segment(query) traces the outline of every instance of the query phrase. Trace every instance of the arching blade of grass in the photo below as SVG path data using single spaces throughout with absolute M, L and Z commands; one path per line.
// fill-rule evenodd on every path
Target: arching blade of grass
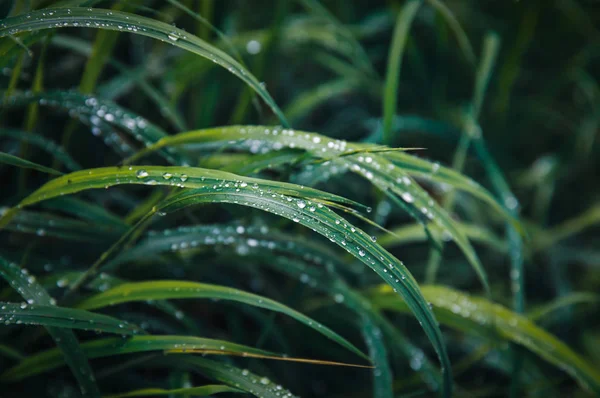
M 423 286 L 422 290 L 425 298 L 432 303 L 434 311 L 441 322 L 465 332 L 478 334 L 486 338 L 498 338 L 510 341 L 525 347 L 537 355 L 570 374 L 586 389 L 596 394 L 600 393 L 600 373 L 588 362 L 551 334 L 540 328 L 525 317 L 510 310 L 498 304 L 492 303 L 483 298 L 471 296 L 452 289 L 440 286 Z M 407 307 L 392 292 L 387 286 L 382 285 L 379 289 L 371 290 L 369 296 L 374 306 L 385 310 L 407 312 Z
M 387 144 L 392 143 L 392 126 L 393 118 L 397 110 L 398 85 L 404 50 L 408 37 L 408 32 L 416 14 L 422 3 L 422 0 L 408 0 L 403 6 L 397 17 L 391 45 L 389 51 L 384 93 L 383 102 L 383 142 Z
M 22 360 L 25 356 L 18 351 L 13 348 L 3 344 L 0 344 L 0 356 L 6 357 L 12 359 L 19 361 Z
M 62 217 L 54 216 L 53 214 L 27 211 L 23 211 L 18 213 L 7 227 L 8 230 L 32 234 L 43 237 L 47 236 L 67 240 L 98 243 L 103 242 L 109 242 L 118 237 L 123 230 L 100 225 L 95 225 L 92 229 L 90 223 L 80 221 Z M 3 209 L 0 209 L 1 214 Z
M 339 203 L 360 206 L 360 204 L 336 195 L 308 187 L 282 182 L 240 176 L 223 171 L 190 167 L 164 166 L 118 166 L 83 170 L 65 175 L 50 181 L 21 202 L 20 206 L 26 206 L 44 200 L 89 189 L 106 188 L 112 186 L 125 184 L 158 185 L 171 186 L 183 188 L 204 188 L 210 191 L 216 183 L 222 189 L 233 188 L 232 192 L 248 191 L 252 192 L 256 190 L 264 195 L 268 190 L 285 195 L 316 200 L 321 203 Z M 305 207 L 298 206 L 300 210 Z
M 439 391 L 443 383 L 443 378 L 432 362 L 429 361 L 421 349 L 411 344 L 378 310 L 373 307 L 367 299 L 357 292 L 352 290 L 336 273 L 337 268 L 332 267 L 326 262 L 326 271 L 318 268 L 307 266 L 307 260 L 299 261 L 291 259 L 288 255 L 278 257 L 270 256 L 271 260 L 264 262 L 260 261 L 260 265 L 268 267 L 292 277 L 314 289 L 321 291 L 331 297 L 326 303 L 343 306 L 351 310 L 360 319 L 356 320 L 361 326 L 365 342 L 370 347 L 370 354 L 374 367 L 374 393 L 384 396 L 390 386 L 386 377 L 377 376 L 381 373 L 390 373 L 388 361 L 385 355 L 385 350 L 378 349 L 377 342 L 369 342 L 368 340 L 382 340 L 382 331 L 386 338 L 386 346 L 391 352 L 392 348 L 400 351 L 413 363 L 417 361 L 421 365 L 416 369 L 424 381 L 434 391 Z M 311 257 L 311 261 L 321 263 L 320 259 Z M 326 300 L 319 300 L 320 304 Z
M 600 295 L 592 293 L 582 292 L 575 292 L 567 295 L 559 297 L 553 301 L 549 302 L 549 303 L 538 307 L 528 312 L 527 316 L 530 320 L 535 321 L 550 316 L 553 312 L 572 305 L 579 304 L 597 305 L 600 304 Z
M 81 167 L 64 149 L 54 142 L 41 135 L 24 131 L 12 129 L 6 129 L 0 128 L 0 137 L 8 137 L 12 139 L 19 140 L 23 142 L 27 142 L 52 155 L 63 164 L 71 171 L 75 171 L 81 169 Z
M 266 351 L 226 341 L 186 336 L 153 336 L 148 335 L 144 336 L 134 336 L 127 339 L 117 338 L 105 338 L 86 342 L 79 345 L 88 359 L 101 358 L 134 353 L 180 349 L 203 351 L 215 354 L 232 355 L 255 354 L 270 357 L 280 357 L 279 355 Z M 64 361 L 58 349 L 51 349 L 27 357 L 19 363 L 0 375 L 0 381 L 13 382 L 38 374 L 52 370 L 64 365 Z
M 114 102 L 96 97 L 92 95 L 86 95 L 73 91 L 50 91 L 32 94 L 28 92 L 11 95 L 3 99 L 3 105 L 8 107 L 17 106 L 22 106 L 33 103 L 37 103 L 41 105 L 59 109 L 68 112 L 70 116 L 76 117 L 82 122 L 91 127 L 93 135 L 106 135 L 107 132 L 113 134 L 108 134 L 105 139 L 118 144 L 122 147 L 130 147 L 114 130 L 103 131 L 105 126 L 115 126 L 146 146 L 149 146 L 168 135 L 164 130 L 143 117 L 120 106 Z M 181 164 L 185 162 L 182 157 L 168 151 L 158 152 L 166 159 L 173 163 Z
M 402 296 L 416 316 L 439 357 L 444 375 L 444 390 L 447 395 L 451 392 L 450 364 L 441 333 L 433 314 L 420 293 L 418 285 L 405 265 L 372 240 L 368 234 L 349 223 L 324 205 L 330 203 L 354 203 L 346 199 L 314 189 L 291 184 L 238 176 L 220 171 L 187 167 L 157 167 L 132 166 L 119 168 L 102 168 L 72 173 L 49 182 L 21 202 L 20 206 L 6 213 L 0 221 L 0 225 L 7 222 L 22 207 L 55 197 L 87 189 L 108 187 L 119 184 L 175 185 L 191 188 L 173 196 L 155 208 L 148 217 L 155 213 L 173 211 L 192 205 L 204 203 L 228 203 L 252 207 L 281 216 L 301 224 L 326 237 L 372 269 Z
M 112 317 L 81 310 L 47 305 L 41 305 L 21 303 L 0 303 L 0 318 L 5 325 L 12 324 L 37 325 L 57 327 L 71 329 L 79 329 L 115 333 L 125 335 L 143 333 L 143 330 L 138 327 L 127 322 L 116 319 Z
M 253 144 L 253 151 L 277 151 L 283 148 L 301 149 L 318 158 L 332 161 L 343 157 L 356 158 L 362 154 L 365 163 L 371 163 L 381 157 L 388 159 L 398 166 L 405 172 L 416 177 L 425 178 L 438 183 L 443 183 L 472 194 L 492 206 L 498 211 L 509 221 L 515 224 L 511 217 L 490 193 L 473 180 L 445 166 L 419 158 L 402 151 L 393 151 L 378 153 L 371 153 L 370 149 L 385 148 L 333 139 L 319 134 L 302 131 L 281 129 L 273 126 L 228 126 L 223 127 L 186 132 L 162 138 L 155 144 L 139 152 L 131 160 L 136 159 L 151 152 L 171 146 L 175 147 L 194 144 L 204 144 L 251 140 Z M 371 156 L 371 161 L 367 161 L 366 156 Z M 356 171 L 348 164 L 350 171 Z M 358 152 L 354 155 L 349 155 L 354 151 Z M 363 151 L 368 153 L 357 153 Z
M 67 9 L 58 9 L 51 11 L 42 10 L 15 17 L 6 18 L 0 26 L 0 37 L 25 31 L 32 31 L 62 27 L 85 27 L 130 32 L 158 39 L 208 59 L 220 65 L 239 78 L 254 90 L 266 103 L 278 117 L 283 125 L 287 125 L 285 117 L 268 92 L 251 73 L 228 54 L 193 35 L 169 24 L 130 13 L 100 9 L 81 8 L 76 7 Z
M 20 168 L 31 169 L 54 175 L 62 175 L 63 173 L 48 167 L 43 166 L 33 162 L 2 152 L 0 152 L 0 164 L 6 164 L 18 167 Z
M 200 189 L 187 191 L 172 197 L 165 201 L 157 211 L 171 212 L 192 205 L 208 202 L 216 202 L 238 204 L 253 207 L 279 215 L 304 225 L 325 236 L 361 261 L 372 269 L 391 286 L 393 290 L 412 303 L 411 307 L 429 339 L 432 343 L 442 365 L 442 372 L 444 376 L 443 391 L 444 396 L 451 396 L 452 382 L 449 372 L 450 366 L 436 321 L 430 318 L 430 309 L 423 307 L 423 302 L 416 282 L 403 264 L 373 241 L 366 233 L 348 223 L 326 207 L 312 206 L 311 202 L 305 202 L 309 212 L 298 213 L 297 208 L 284 197 L 273 195 L 269 197 L 255 197 L 245 194 L 237 194 L 231 189 L 227 192 L 207 193 Z
M 460 48 L 468 62 L 474 65 L 476 62 L 476 57 L 471 44 L 464 30 L 448 6 L 440 0 L 427 0 L 427 1 L 446 21 L 448 25 L 454 33 Z
M 126 302 L 137 301 L 194 298 L 205 298 L 229 300 L 267 309 L 287 315 L 310 327 L 349 350 L 362 357 L 368 359 L 359 349 L 330 329 L 295 310 L 268 298 L 245 292 L 241 290 L 222 286 L 182 281 L 158 281 L 154 280 L 147 282 L 127 283 L 91 297 L 80 303 L 78 307 L 84 309 L 96 309 L 110 305 L 114 305 Z
M 265 377 L 259 376 L 247 370 L 243 370 L 236 367 L 219 362 L 203 358 L 195 357 L 186 357 L 181 359 L 177 359 L 179 366 L 183 365 L 195 370 L 206 376 L 247 392 L 258 397 L 267 398 L 295 398 L 296 396 L 281 386 Z
M 171 396 L 175 395 L 192 396 L 212 396 L 213 394 L 224 393 L 240 393 L 245 391 L 239 389 L 223 385 L 205 385 L 207 386 L 195 387 L 191 387 L 167 390 L 165 389 L 153 388 L 141 389 L 119 394 L 105 396 L 108 398 L 120 398 L 141 397 L 160 396 L 167 395 Z
M 123 220 L 100 205 L 93 204 L 83 200 L 72 197 L 61 197 L 43 203 L 42 205 L 45 209 L 49 209 L 66 213 L 96 225 L 108 226 L 118 231 L 123 232 L 127 227 Z
M 482 281 L 487 290 L 487 276 L 475 252 L 467 238 L 456 226 L 450 215 L 429 196 L 430 195 L 410 178 L 409 173 L 458 188 L 472 193 L 491 205 L 513 224 L 519 225 L 488 192 L 475 182 L 438 164 L 425 161 L 398 151 L 380 153 L 374 150 L 379 148 L 372 145 L 358 144 L 329 138 L 318 134 L 263 126 L 231 126 L 225 127 L 187 132 L 164 138 L 152 146 L 139 152 L 132 160 L 156 150 L 171 146 L 179 146 L 189 144 L 213 144 L 217 142 L 226 142 L 230 145 L 238 144 L 250 146 L 251 152 L 260 152 L 277 151 L 284 147 L 304 150 L 314 157 L 326 159 L 336 165 L 338 172 L 351 171 L 361 175 L 383 191 L 392 193 L 404 202 L 404 206 L 415 210 L 409 213 L 425 226 L 430 222 L 434 222 L 449 234 L 463 251 Z M 405 167 L 396 166 L 395 160 Z
M 339 256 L 322 244 L 286 233 L 278 229 L 272 230 L 266 226 L 245 225 L 241 223 L 233 223 L 229 225 L 201 225 L 162 230 L 150 230 L 146 237 L 130 249 L 118 254 L 108 267 L 143 258 L 151 258 L 161 253 L 194 250 L 202 246 L 216 246 L 221 245 L 234 247 L 237 253 L 252 253 L 256 251 L 258 255 L 267 250 L 271 253 L 276 253 L 295 258 L 302 258 L 310 255 L 312 262 L 316 264 L 332 264 L 337 268 L 359 274 L 363 272 L 363 267 L 353 267 L 343 257 Z
M 57 345 L 58 349 L 54 349 L 57 357 L 66 362 L 79 384 L 81 392 L 84 397 L 100 398 L 100 393 L 97 386 L 90 366 L 85 355 L 72 331 L 47 325 L 46 329 L 52 337 Z M 35 280 L 26 270 L 13 263 L 8 262 L 4 258 L 0 257 L 0 276 L 6 280 L 29 304 L 50 305 L 54 305 L 55 301 Z
M 137 86 L 149 99 L 155 103 L 157 108 L 161 110 L 161 114 L 170 121 L 173 126 L 179 130 L 185 130 L 184 125 L 183 118 L 178 111 L 164 94 L 153 86 L 148 80 L 152 76 L 147 68 L 133 69 L 114 59 L 109 59 L 109 64 L 121 73 L 109 81 L 99 86 L 95 92 L 99 98 L 114 100 L 128 92 L 133 88 Z M 53 36 L 51 44 L 56 47 L 67 49 L 83 56 L 90 56 L 92 53 L 92 46 L 85 40 L 71 36 L 61 35 L 57 34 Z
M 360 82 L 354 79 L 340 78 L 327 83 L 322 84 L 295 97 L 293 101 L 285 107 L 284 112 L 291 121 L 295 121 L 300 119 L 312 110 L 321 104 L 333 98 L 340 96 L 357 89 L 360 85 Z
M 419 242 L 425 242 L 428 238 L 421 225 L 417 224 L 413 224 L 396 228 L 391 230 L 392 234 L 382 235 L 377 241 L 384 247 L 388 248 L 404 244 Z M 462 230 L 465 235 L 471 240 L 489 247 L 500 252 L 507 252 L 507 244 L 502 239 L 498 237 L 492 232 L 484 228 L 475 225 L 462 223 L 457 223 L 457 227 Z M 442 232 L 434 228 L 430 227 L 431 231 L 438 234 Z
M 362 46 L 356 39 L 352 31 L 351 31 L 339 21 L 317 0 L 298 0 L 304 7 L 331 24 L 335 27 L 335 32 L 337 32 L 343 41 L 340 43 L 340 47 L 347 47 L 351 49 L 352 59 L 362 71 L 373 76 L 377 75 L 373 66 L 368 56 Z

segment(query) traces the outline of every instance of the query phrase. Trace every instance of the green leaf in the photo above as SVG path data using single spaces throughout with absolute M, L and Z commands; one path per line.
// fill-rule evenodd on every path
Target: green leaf
M 278 117 L 283 125 L 287 126 L 287 122 L 283 114 L 267 91 L 251 73 L 228 54 L 193 35 L 169 24 L 130 13 L 100 9 L 74 7 L 67 9 L 58 9 L 50 11 L 43 10 L 35 11 L 22 15 L 6 18 L 0 26 L 0 37 L 11 35 L 21 32 L 48 29 L 53 29 L 57 27 L 86 27 L 129 32 L 158 39 L 196 54 L 218 64 L 242 80 L 260 96 Z
M 118 398 L 141 397 L 153 396 L 172 395 L 180 394 L 186 396 L 209 396 L 215 394 L 226 392 L 237 393 L 245 391 L 224 385 L 205 385 L 207 386 L 181 388 L 168 390 L 156 388 L 141 389 L 119 394 L 105 396 L 108 398 Z
M 139 152 L 133 159 L 138 158 L 150 152 L 170 146 L 179 146 L 189 144 L 211 145 L 217 142 L 226 142 L 233 147 L 237 144 L 243 148 L 248 145 L 253 152 L 277 151 L 285 147 L 295 149 L 303 149 L 314 157 L 326 159 L 340 172 L 351 171 L 364 177 L 384 192 L 392 194 L 398 204 L 411 209 L 410 214 L 425 227 L 431 222 L 436 224 L 457 243 L 477 273 L 485 288 L 489 290 L 487 276 L 479 259 L 468 239 L 445 210 L 432 199 L 428 193 L 410 178 L 411 173 L 419 177 L 426 177 L 437 182 L 446 183 L 473 194 L 489 203 L 511 223 L 519 225 L 490 194 L 475 182 L 445 167 L 396 151 L 379 153 L 381 147 L 332 139 L 318 134 L 266 126 L 229 126 L 225 127 L 187 132 L 163 138 L 155 144 Z M 399 168 L 395 162 L 403 162 Z
M 240 369 L 236 367 L 203 358 L 193 357 L 185 357 L 180 360 L 181 365 L 188 365 L 190 368 L 195 369 L 204 375 L 245 391 L 258 397 L 265 398 L 294 398 L 297 397 L 281 386 L 265 377 L 259 376 L 245 369 Z
M 75 171 L 81 169 L 81 167 L 65 150 L 54 142 L 41 135 L 24 131 L 12 129 L 6 129 L 0 128 L 0 136 L 7 137 L 29 143 L 47 152 L 52 155 L 67 167 L 71 171 Z
M 86 309 L 95 309 L 126 302 L 137 301 L 194 298 L 207 298 L 229 300 L 267 309 L 287 315 L 310 327 L 349 350 L 362 357 L 368 359 L 359 349 L 330 329 L 295 310 L 273 300 L 237 289 L 215 285 L 183 281 L 163 281 L 154 280 L 146 282 L 126 283 L 104 292 L 98 294 L 85 300 L 79 304 L 79 308 Z
M 565 371 L 577 380 L 582 387 L 596 394 L 600 393 L 600 372 L 556 337 L 537 326 L 525 317 L 510 310 L 498 304 L 492 303 L 486 299 L 469 295 L 450 288 L 439 286 L 422 286 L 423 295 L 433 305 L 433 309 L 441 322 L 459 330 L 480 335 L 485 338 L 504 339 L 525 347 L 547 361 Z M 384 310 L 407 312 L 407 306 L 397 298 L 387 286 L 382 285 L 380 288 L 372 290 L 369 295 L 373 305 Z
M 0 320 L 6 324 L 10 324 L 39 325 L 73 329 L 91 330 L 101 332 L 107 332 L 127 335 L 143 333 L 143 330 L 136 326 L 112 317 L 81 310 L 54 306 L 50 305 L 42 305 L 22 303 L 6 303 L 2 302 L 0 305 Z
M 49 168 L 9 154 L 0 151 L 0 163 L 8 164 L 14 166 L 22 168 L 31 169 L 54 175 L 60 175 L 64 174 L 59 171 Z
M 177 350 L 196 350 L 214 354 L 233 355 L 255 354 L 270 357 L 279 357 L 279 355 L 266 351 L 226 341 L 186 336 L 134 336 L 126 339 L 120 338 L 112 338 L 98 339 L 82 343 L 80 347 L 87 358 L 100 358 L 135 353 L 154 351 Z M 0 377 L 1 381 L 17 381 L 41 373 L 49 371 L 64 365 L 64 360 L 57 349 L 50 349 L 27 357 L 19 363 L 5 371 Z
M 56 356 L 67 363 L 78 382 L 82 393 L 84 397 L 101 397 L 90 366 L 85 355 L 72 331 L 52 326 L 46 326 L 47 331 L 52 337 L 57 345 L 58 349 L 54 349 Z M 34 277 L 28 273 L 27 269 L 21 269 L 17 264 L 11 263 L 0 257 L 0 274 L 29 304 L 54 305 L 55 301 L 36 281 Z
M 396 112 L 399 82 L 399 78 L 404 50 L 408 37 L 408 32 L 418 10 L 422 3 L 422 0 L 408 0 L 403 6 L 397 17 L 391 45 L 389 51 L 384 93 L 383 102 L 383 142 L 387 144 L 391 143 L 392 129 L 393 119 Z
M 90 127 L 93 134 L 106 137 L 104 141 L 113 147 L 117 153 L 129 155 L 133 154 L 133 149 L 129 143 L 124 140 L 114 127 L 129 134 L 132 138 L 146 146 L 152 145 L 162 138 L 168 135 L 163 129 L 141 116 L 120 106 L 114 102 L 91 95 L 85 95 L 75 91 L 47 91 L 33 94 L 29 92 L 19 93 L 3 98 L 2 104 L 7 107 L 22 106 L 33 103 L 65 111 Z M 167 151 L 160 151 L 159 154 L 172 163 L 184 164 L 185 160 L 181 157 Z

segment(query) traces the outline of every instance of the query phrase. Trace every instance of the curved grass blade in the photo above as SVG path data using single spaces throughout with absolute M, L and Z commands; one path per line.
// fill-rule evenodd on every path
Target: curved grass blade
M 417 224 L 413 224 L 391 229 L 392 234 L 383 235 L 378 238 L 378 242 L 384 247 L 388 248 L 404 244 L 427 241 L 428 237 L 421 225 Z M 503 240 L 487 229 L 471 224 L 461 223 L 457 223 L 457 227 L 472 241 L 485 245 L 499 252 L 507 252 L 507 244 Z M 430 230 L 435 233 L 440 234 L 440 230 L 429 226 Z
M 509 220 L 511 218 L 491 194 L 473 180 L 447 167 L 408 154 L 402 151 L 388 149 L 391 151 L 365 154 L 360 152 L 375 149 L 387 148 L 356 143 L 348 143 L 342 140 L 336 140 L 319 134 L 267 126 L 229 126 L 223 127 L 186 132 L 163 138 L 155 144 L 139 152 L 132 160 L 154 151 L 171 146 L 180 146 L 194 144 L 204 144 L 235 141 L 251 141 L 251 151 L 255 153 L 263 150 L 278 151 L 283 148 L 302 149 L 315 157 L 331 161 L 341 157 L 346 157 L 358 160 L 358 156 L 363 156 L 363 162 L 370 163 L 382 156 L 401 167 L 403 171 L 416 177 L 425 178 L 440 183 L 449 184 L 455 188 L 472 194 L 493 207 Z M 365 156 L 371 156 L 371 161 L 367 160 Z M 357 156 L 344 156 L 350 154 Z
M 107 267 L 113 266 L 138 259 L 152 257 L 159 253 L 195 250 L 202 246 L 234 246 L 237 254 L 243 255 L 268 250 L 269 252 L 282 254 L 289 257 L 306 259 L 310 257 L 310 262 L 319 265 L 334 266 L 342 270 L 347 270 L 357 275 L 362 274 L 363 267 L 354 267 L 343 258 L 330 251 L 326 246 L 277 230 L 272 231 L 266 226 L 245 225 L 240 223 L 226 225 L 204 225 L 181 227 L 175 229 L 157 230 L 149 230 L 148 236 L 130 249 L 121 253 L 115 257 Z
M 58 348 L 54 349 L 56 356 L 68 365 L 79 384 L 81 392 L 84 397 L 100 397 L 100 393 L 97 386 L 90 366 L 86 356 L 72 331 L 47 325 L 47 330 L 54 340 Z M 0 275 L 26 300 L 28 304 L 51 305 L 55 304 L 54 299 L 36 282 L 34 277 L 28 273 L 26 269 L 21 269 L 18 265 L 11 263 L 0 257 Z
M 262 355 L 272 357 L 279 357 L 277 354 L 226 341 L 196 337 L 184 336 L 170 336 L 166 335 L 156 336 L 144 335 L 146 336 L 134 336 L 127 339 L 119 338 L 107 338 L 90 341 L 81 344 L 80 346 L 84 354 L 90 359 L 108 357 L 120 355 L 153 351 L 163 351 L 177 349 L 183 349 L 205 351 L 212 353 L 223 353 L 223 355 L 238 354 L 243 356 L 244 353 Z M 18 381 L 31 376 L 52 370 L 64 365 L 64 361 L 58 349 L 51 349 L 27 357 L 18 364 L 7 370 L 0 376 L 0 380 L 10 382 Z
M 100 224 L 108 226 L 122 232 L 127 228 L 127 225 L 117 216 L 113 214 L 103 207 L 86 201 L 71 197 L 61 197 L 43 203 L 43 208 L 50 209 L 66 213 L 95 224 L 95 225 Z
M 234 192 L 258 190 L 272 190 L 280 194 L 313 199 L 323 203 L 334 202 L 359 206 L 363 206 L 358 203 L 342 197 L 322 191 L 289 183 L 240 176 L 227 172 L 216 170 L 191 167 L 165 166 L 121 166 L 90 169 L 74 172 L 48 182 L 20 203 L 21 208 L 48 199 L 89 189 L 102 188 L 123 184 L 160 185 L 171 186 L 183 188 L 200 188 L 211 189 L 216 184 L 225 189 L 234 188 Z
M 54 142 L 38 134 L 28 132 L 19 130 L 0 128 L 0 137 L 8 137 L 19 140 L 23 142 L 27 142 L 47 152 L 53 156 L 63 164 L 71 171 L 81 170 L 81 167 L 64 149 Z
M 22 106 L 33 103 L 67 111 L 71 117 L 75 117 L 83 123 L 91 127 L 92 134 L 100 136 L 104 135 L 105 142 L 117 147 L 120 152 L 131 153 L 131 145 L 125 141 L 114 131 L 113 127 L 117 127 L 145 146 L 149 146 L 168 135 L 164 130 L 143 117 L 122 107 L 111 101 L 90 95 L 85 95 L 75 91 L 50 91 L 48 92 L 32 93 L 28 92 L 15 94 L 3 99 L 3 106 Z M 183 164 L 185 159 L 169 151 L 160 151 L 159 154 L 172 163 Z
M 109 242 L 117 237 L 122 230 L 101 225 L 95 225 L 92 229 L 90 223 L 56 216 L 51 214 L 28 211 L 20 211 L 6 228 L 9 230 L 24 233 L 34 234 L 41 237 L 45 236 L 74 241 L 99 243 L 104 242 Z M 2 209 L 0 209 L 0 214 L 2 213 Z
M 185 396 L 211 396 L 211 395 L 225 392 L 234 393 L 240 393 L 245 391 L 233 387 L 222 385 L 205 385 L 207 386 L 181 388 L 168 390 L 164 389 L 154 388 L 141 389 L 119 394 L 105 396 L 105 398 L 122 398 L 139 397 L 160 396 L 167 395 L 171 396 L 179 394 Z
M 0 320 L 6 325 L 11 324 L 22 325 L 39 325 L 73 329 L 91 330 L 101 332 L 107 332 L 128 335 L 143 333 L 143 330 L 136 326 L 109 316 L 103 315 L 81 310 L 47 305 L 41 305 L 22 303 L 0 303 Z
M 0 37 L 11 35 L 25 31 L 32 31 L 62 27 L 87 27 L 110 30 L 131 32 L 163 41 L 208 59 L 220 65 L 239 78 L 254 90 L 266 103 L 278 117 L 283 125 L 287 126 L 287 122 L 283 114 L 267 91 L 251 73 L 228 54 L 193 35 L 171 25 L 156 20 L 125 12 L 75 7 L 68 9 L 58 9 L 50 11 L 41 10 L 18 16 L 4 19 L 0 25 Z
M 339 47 L 348 47 L 351 51 L 352 59 L 362 71 L 373 76 L 377 75 L 373 66 L 368 56 L 362 46 L 356 39 L 352 31 L 350 30 L 339 21 L 317 0 L 299 0 L 300 3 L 308 10 L 312 11 L 315 15 L 320 17 L 331 24 L 335 27 L 335 31 L 344 42 L 340 43 Z
M 196 370 L 202 374 L 261 398 L 295 398 L 296 396 L 291 393 L 280 385 L 276 384 L 265 377 L 261 377 L 245 369 L 240 369 L 236 367 L 219 362 L 197 357 L 185 357 L 187 358 L 178 359 L 179 365 L 186 365 L 190 368 Z
M 600 372 L 556 337 L 537 326 L 525 317 L 506 308 L 483 298 L 471 296 L 452 289 L 440 286 L 422 286 L 423 295 L 433 306 L 434 311 L 441 322 L 465 332 L 476 333 L 486 338 L 498 338 L 511 341 L 528 349 L 554 365 L 565 371 L 578 381 L 582 387 L 596 394 L 600 393 Z M 392 292 L 387 286 L 383 286 L 370 292 L 369 297 L 374 306 L 386 310 L 406 312 L 407 308 Z
M 173 126 L 179 130 L 185 130 L 184 125 L 183 118 L 178 111 L 164 94 L 153 86 L 148 80 L 150 72 L 146 67 L 140 70 L 130 68 L 114 59 L 109 59 L 109 64 L 119 71 L 120 75 L 105 83 L 98 87 L 96 94 L 101 98 L 114 100 L 128 91 L 132 86 L 136 85 L 140 90 L 144 92 L 149 99 L 155 102 L 156 106 L 161 110 L 161 114 L 169 120 Z M 72 36 L 60 35 L 53 35 L 51 44 L 57 47 L 64 48 L 88 57 L 92 54 L 92 47 L 88 42 Z
M 440 0 L 426 0 L 445 19 L 448 25 L 454 33 L 460 48 L 468 62 L 474 65 L 476 62 L 476 57 L 473 49 L 468 37 L 458 21 L 448 6 Z
M 485 288 L 489 291 L 486 274 L 474 250 L 466 237 L 456 226 L 450 215 L 430 197 L 426 191 L 413 182 L 408 173 L 413 172 L 419 176 L 427 175 L 428 178 L 453 185 L 459 189 L 474 193 L 477 197 L 481 198 L 498 210 L 511 223 L 519 225 L 492 196 L 480 186 L 471 180 L 437 164 L 421 160 L 406 154 L 402 157 L 394 156 L 395 159 L 401 159 L 408 165 L 407 170 L 398 167 L 385 157 L 401 153 L 396 151 L 392 152 L 363 154 L 358 152 L 350 156 L 341 156 L 356 151 L 379 148 L 372 145 L 358 144 L 329 138 L 318 134 L 263 126 L 231 126 L 225 127 L 187 132 L 164 138 L 151 147 L 139 152 L 133 159 L 140 157 L 148 153 L 165 147 L 189 144 L 212 144 L 216 142 L 233 142 L 238 141 L 249 146 L 252 152 L 277 151 L 284 147 L 295 149 L 301 149 L 318 158 L 326 158 L 337 166 L 338 172 L 349 170 L 362 176 L 374 184 L 384 192 L 391 192 L 405 202 L 407 206 L 415 210 L 409 213 L 425 226 L 431 221 L 438 225 L 449 234 L 463 251 L 478 274 Z
M 19 361 L 26 357 L 18 351 L 13 348 L 3 344 L 0 344 L 0 355 L 15 360 Z
M 393 290 L 412 303 L 412 310 L 422 326 L 427 336 L 434 347 L 442 365 L 443 383 L 443 396 L 451 396 L 452 382 L 449 372 L 450 365 L 436 320 L 430 318 L 430 310 L 426 303 L 422 300 L 417 283 L 403 264 L 377 244 L 363 231 L 354 227 L 338 216 L 327 207 L 312 206 L 311 202 L 302 200 L 292 203 L 284 196 L 253 196 L 246 193 L 236 193 L 232 190 L 215 193 L 198 189 L 185 192 L 172 197 L 164 203 L 157 211 L 171 212 L 192 205 L 209 202 L 214 202 L 238 204 L 252 207 L 273 213 L 292 220 L 301 224 L 326 237 L 354 256 L 373 270 L 393 288 Z M 306 207 L 310 210 L 298 212 L 298 206 L 302 209 Z
M 586 292 L 577 292 L 562 296 L 557 298 L 557 299 L 528 312 L 527 316 L 530 320 L 535 321 L 549 316 L 554 312 L 563 308 L 577 304 L 581 304 L 596 305 L 600 304 L 600 295 Z
M 398 91 L 398 85 L 403 53 L 408 36 L 408 32 L 416 14 L 422 3 L 422 0 L 408 0 L 403 6 L 397 18 L 389 53 L 386 76 L 383 101 L 383 142 L 387 144 L 392 143 L 392 125 L 394 116 L 396 112 Z
M 114 305 L 126 302 L 152 300 L 203 298 L 229 300 L 267 309 L 287 315 L 308 326 L 361 357 L 367 359 L 369 358 L 348 341 L 330 329 L 295 310 L 276 301 L 257 295 L 245 292 L 241 290 L 222 286 L 182 281 L 160 281 L 154 280 L 146 282 L 126 283 L 109 290 L 88 298 L 77 306 L 82 309 L 97 309 L 110 305 Z
M 2 163 L 18 167 L 20 168 L 31 169 L 54 175 L 62 175 L 63 173 L 48 167 L 43 166 L 15 156 L 2 152 L 0 152 L 0 163 Z

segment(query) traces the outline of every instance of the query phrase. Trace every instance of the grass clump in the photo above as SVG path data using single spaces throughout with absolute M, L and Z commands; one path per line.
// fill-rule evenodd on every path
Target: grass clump
M 598 13 L 592 4 L 570 0 L 546 6 L 538 1 L 505 4 L 430 0 L 410 0 L 381 6 L 362 1 L 285 0 L 268 4 L 172 0 L 106 1 L 102 0 L 8 1 L 0 4 L 0 64 L 4 69 L 0 115 L 1 235 L 0 382 L 4 396 L 95 397 L 253 395 L 260 397 L 527 396 L 582 396 L 600 394 L 597 311 L 599 278 L 594 241 L 599 217 L 595 179 L 598 125 Z

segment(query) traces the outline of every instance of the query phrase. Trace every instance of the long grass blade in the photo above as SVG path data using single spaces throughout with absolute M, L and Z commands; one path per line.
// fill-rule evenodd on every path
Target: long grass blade
M 100 398 L 100 393 L 87 358 L 72 331 L 52 326 L 46 326 L 46 329 L 52 337 L 57 345 L 58 349 L 54 349 L 57 357 L 66 362 L 79 384 L 80 390 L 84 397 Z M 27 304 L 54 305 L 55 301 L 36 281 L 34 277 L 16 264 L 8 262 L 4 258 L 0 257 L 0 274 L 27 302 Z
M 426 285 L 421 288 L 425 298 L 432 303 L 435 312 L 441 322 L 465 332 L 477 334 L 485 338 L 497 338 L 510 341 L 528 349 L 566 372 L 578 381 L 582 387 L 596 394 L 600 392 L 600 372 L 556 337 L 537 326 L 525 317 L 498 304 L 492 303 L 483 298 L 469 295 L 447 287 Z M 406 307 L 392 292 L 386 285 L 372 291 L 369 296 L 376 307 L 387 310 L 404 312 Z
M 51 11 L 42 10 L 4 19 L 0 27 L 0 37 L 11 35 L 25 31 L 32 31 L 62 27 L 86 27 L 129 32 L 158 39 L 208 59 L 220 65 L 239 78 L 254 90 L 266 103 L 278 117 L 282 124 L 288 126 L 285 117 L 268 92 L 251 73 L 228 54 L 193 35 L 163 22 L 133 14 L 117 11 L 89 8 L 74 8 L 58 9 Z
M 268 298 L 245 292 L 241 290 L 222 286 L 182 281 L 160 281 L 155 280 L 147 282 L 127 283 L 91 297 L 79 304 L 80 309 L 96 309 L 111 305 L 135 301 L 195 298 L 205 298 L 229 300 L 267 309 L 287 315 L 310 327 L 359 356 L 367 358 L 361 351 L 345 339 L 327 327 L 295 310 Z

